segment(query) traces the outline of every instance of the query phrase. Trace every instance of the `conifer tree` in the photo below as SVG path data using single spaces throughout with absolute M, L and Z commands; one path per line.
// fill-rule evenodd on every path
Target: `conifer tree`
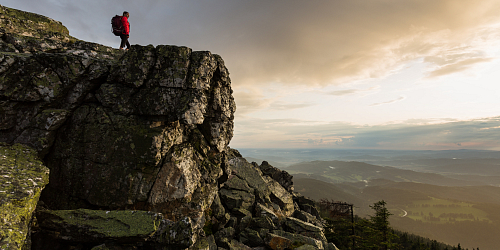
M 370 206 L 375 212 L 375 216 L 370 216 L 370 220 L 372 223 L 373 231 L 372 242 L 380 249 L 386 250 L 394 248 L 397 244 L 394 243 L 395 238 L 397 237 L 392 231 L 389 224 L 389 219 L 390 215 L 392 215 L 386 207 L 386 201 L 382 200 L 377 202 Z

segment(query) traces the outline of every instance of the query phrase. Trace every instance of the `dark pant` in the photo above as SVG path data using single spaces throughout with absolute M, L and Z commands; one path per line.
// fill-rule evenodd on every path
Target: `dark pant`
M 120 49 L 124 48 L 126 45 L 127 49 L 130 49 L 130 44 L 128 40 L 128 37 L 130 36 L 122 34 L 120 36 L 121 40 Z

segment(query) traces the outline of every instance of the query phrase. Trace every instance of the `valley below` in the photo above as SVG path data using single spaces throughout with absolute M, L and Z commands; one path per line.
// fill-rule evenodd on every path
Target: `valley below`
M 436 240 L 454 246 L 458 244 L 465 248 L 475 248 L 493 250 L 498 248 L 500 231 L 500 161 L 498 151 L 480 151 L 458 150 L 456 151 L 399 152 L 393 151 L 371 151 L 367 152 L 351 151 L 334 152 L 328 155 L 327 151 L 311 152 L 309 159 L 305 153 L 293 157 L 293 150 L 286 161 L 280 161 L 279 154 L 271 157 L 278 166 L 294 176 L 295 191 L 315 200 L 325 199 L 353 203 L 355 215 L 367 217 L 373 213 L 369 206 L 375 202 L 382 200 L 386 201 L 389 211 L 393 214 L 390 218 L 391 226 L 395 229 Z M 246 154 L 245 150 L 241 150 L 244 155 L 250 155 L 250 160 L 259 162 L 259 154 Z M 267 151 L 267 154 L 280 152 L 276 151 Z M 302 160 L 301 162 L 289 163 Z

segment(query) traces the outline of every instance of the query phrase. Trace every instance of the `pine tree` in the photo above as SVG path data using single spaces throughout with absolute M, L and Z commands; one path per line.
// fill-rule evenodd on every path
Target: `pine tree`
M 386 203 L 383 199 L 382 201 L 377 202 L 370 206 L 375 212 L 375 216 L 370 216 L 370 221 L 372 222 L 373 234 L 374 238 L 372 238 L 372 243 L 378 246 L 378 250 L 379 249 L 387 250 L 391 248 L 396 247 L 397 244 L 394 243 L 394 239 L 397 237 L 392 231 L 389 224 L 389 219 L 390 215 L 392 215 L 386 207 Z

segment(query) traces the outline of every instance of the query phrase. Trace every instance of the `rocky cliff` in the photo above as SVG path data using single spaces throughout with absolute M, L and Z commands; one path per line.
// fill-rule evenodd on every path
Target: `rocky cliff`
M 49 18 L 0 6 L 0 140 L 5 151 L 20 145 L 34 149 L 41 160 L 50 170 L 49 183 L 42 192 L 32 224 L 31 241 L 23 244 L 34 249 L 216 249 L 245 249 L 249 247 L 284 249 L 311 247 L 318 249 L 334 248 L 324 237 L 322 225 L 313 202 L 294 194 L 291 176 L 265 163 L 261 165 L 247 163 L 238 152 L 227 147 L 232 137 L 235 107 L 228 70 L 221 57 L 206 51 L 193 51 L 187 47 L 169 46 L 134 46 L 127 52 L 73 38 L 62 24 Z M 9 236 L 0 230 L 0 249 L 13 249 L 2 243 L 9 241 Z

